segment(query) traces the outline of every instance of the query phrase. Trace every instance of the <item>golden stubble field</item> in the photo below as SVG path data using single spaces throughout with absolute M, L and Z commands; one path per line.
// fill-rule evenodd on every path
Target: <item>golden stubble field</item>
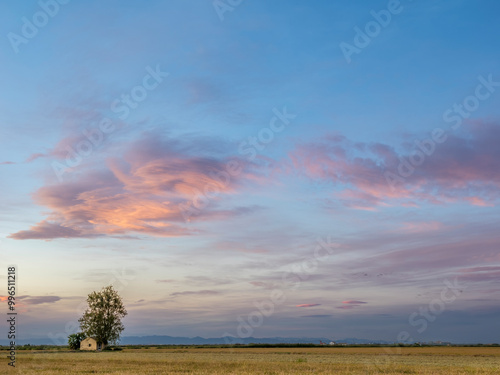
M 388 354 L 383 348 L 355 348 L 321 347 L 317 348 L 232 348 L 142 349 L 125 349 L 118 352 L 72 352 L 67 350 L 51 351 L 18 351 L 16 369 L 7 365 L 7 352 L 3 351 L 3 369 L 0 373 L 26 374 L 242 374 L 379 374 L 500 374 L 500 348 L 437 347 L 411 348 L 388 348 L 392 354 Z

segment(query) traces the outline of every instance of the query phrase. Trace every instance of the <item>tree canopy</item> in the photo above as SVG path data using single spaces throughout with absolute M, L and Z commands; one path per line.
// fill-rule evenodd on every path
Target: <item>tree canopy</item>
M 81 333 L 75 333 L 77 334 L 72 334 L 68 336 L 68 344 L 70 349 L 72 350 L 76 350 L 80 349 L 80 343 L 86 338 L 85 334 Z
M 121 319 L 128 314 L 124 306 L 121 298 L 116 290 L 110 285 L 101 289 L 99 292 L 94 291 L 88 295 L 87 299 L 88 307 L 81 318 L 79 319 L 80 327 L 86 337 L 92 337 L 105 345 L 118 343 L 121 333 L 124 329 Z

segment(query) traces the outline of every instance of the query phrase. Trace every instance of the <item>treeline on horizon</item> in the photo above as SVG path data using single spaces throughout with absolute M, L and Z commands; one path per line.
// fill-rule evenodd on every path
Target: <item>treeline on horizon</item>
M 208 344 L 204 345 L 200 344 L 184 345 L 162 344 L 140 345 L 118 345 L 105 347 L 102 351 L 119 351 L 125 349 L 193 349 L 197 348 L 201 349 L 206 348 L 293 348 L 306 347 L 325 348 L 372 347 L 500 347 L 499 343 L 485 344 L 433 344 L 429 343 L 401 344 L 393 343 L 395 344 L 344 344 L 328 345 L 300 343 L 293 344 L 289 343 L 276 344 L 256 343 L 248 344 Z M 15 347 L 18 350 L 69 350 L 69 346 L 45 345 L 34 345 L 26 344 Z M 9 350 L 10 346 L 0 345 L 0 350 Z

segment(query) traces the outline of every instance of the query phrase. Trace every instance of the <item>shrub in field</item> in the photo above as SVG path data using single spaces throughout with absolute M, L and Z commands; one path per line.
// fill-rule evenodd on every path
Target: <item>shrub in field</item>
M 85 334 L 81 333 L 75 333 L 77 334 L 72 334 L 68 336 L 68 344 L 70 349 L 73 350 L 79 350 L 80 348 L 80 343 L 86 338 Z

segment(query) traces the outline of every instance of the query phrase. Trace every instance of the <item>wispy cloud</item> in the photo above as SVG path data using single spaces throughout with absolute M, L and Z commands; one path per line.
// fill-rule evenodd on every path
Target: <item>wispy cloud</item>
M 21 300 L 24 304 L 29 305 L 35 305 L 49 303 L 54 303 L 62 299 L 58 296 L 39 296 L 21 295 L 23 296 L 19 296 L 15 299 Z
M 500 280 L 500 266 L 483 266 L 479 267 L 473 267 L 460 269 L 458 272 L 459 278 L 470 283 L 475 282 L 481 283 L 482 282 L 489 282 L 498 283 L 498 280 Z
M 251 281 L 250 284 L 256 287 L 261 287 L 265 289 L 272 289 L 275 285 L 275 284 L 267 282 L 259 281 Z
M 30 155 L 26 160 L 27 163 L 29 163 L 40 158 L 48 156 L 46 155 L 48 154 L 40 153 L 37 153 Z
M 367 304 L 367 302 L 356 300 L 345 300 L 347 301 L 342 301 L 342 304 L 344 304 L 335 308 L 339 309 L 353 309 L 361 305 L 366 304 Z
M 82 238 L 103 235 L 120 235 L 135 233 L 164 237 L 192 235 L 197 230 L 186 226 L 182 210 L 181 203 L 191 200 L 208 186 L 216 187 L 220 196 L 235 193 L 246 179 L 252 179 L 253 174 L 247 171 L 249 164 L 243 160 L 238 160 L 243 172 L 226 182 L 221 181 L 220 173 L 225 171 L 226 165 L 232 158 L 220 154 L 216 145 L 205 139 L 187 139 L 182 140 L 162 137 L 163 135 L 148 133 L 142 139 L 126 144 L 122 159 L 117 155 L 108 158 L 101 169 L 85 169 L 71 176 L 70 181 L 42 187 L 33 196 L 38 204 L 49 207 L 52 211 L 47 219 L 42 221 L 28 229 L 9 235 L 14 239 L 45 239 L 78 237 Z M 219 210 L 215 209 L 217 199 L 213 199 L 213 206 L 200 211 L 199 215 L 192 216 L 193 220 L 215 220 L 233 216 L 250 214 L 258 208 L 246 207 L 236 207 L 232 209 Z
M 210 290 L 201 290 L 199 291 L 191 291 L 175 292 L 170 294 L 170 296 L 177 296 L 196 295 L 216 295 L 220 293 L 218 291 Z
M 401 230 L 405 232 L 412 233 L 421 233 L 437 231 L 443 229 L 444 227 L 443 223 L 442 223 L 435 221 L 431 221 L 427 222 L 421 221 L 423 222 L 407 222 L 403 223 Z
M 296 305 L 296 307 L 305 308 L 313 307 L 322 305 L 320 304 L 298 304 L 300 305 Z
M 380 143 L 367 143 L 351 141 L 340 135 L 325 136 L 321 141 L 299 145 L 290 154 L 294 168 L 302 172 L 311 179 L 335 185 L 339 191 L 336 196 L 345 206 L 360 209 L 373 209 L 378 206 L 398 204 L 413 205 L 423 202 L 434 204 L 453 203 L 466 201 L 473 205 L 483 206 L 495 204 L 500 197 L 500 177 L 498 173 L 500 150 L 497 146 L 500 141 L 500 125 L 491 123 L 469 124 L 469 134 L 465 136 L 450 134 L 445 142 L 436 146 L 435 152 L 428 156 L 424 163 L 415 167 L 411 175 L 395 186 L 389 184 L 384 173 L 390 171 L 397 173 L 401 160 L 408 160 L 416 145 L 404 141 L 398 151 L 391 145 Z
M 367 302 L 356 300 L 348 300 L 346 301 L 342 301 L 343 304 L 354 305 L 366 304 Z
M 25 239 L 36 239 L 49 240 L 55 238 L 62 238 L 85 237 L 95 237 L 95 235 L 89 234 L 83 234 L 78 228 L 74 229 L 70 227 L 64 226 L 58 223 L 53 223 L 44 220 L 33 226 L 28 230 L 20 231 L 9 236 L 11 238 L 20 240 Z

